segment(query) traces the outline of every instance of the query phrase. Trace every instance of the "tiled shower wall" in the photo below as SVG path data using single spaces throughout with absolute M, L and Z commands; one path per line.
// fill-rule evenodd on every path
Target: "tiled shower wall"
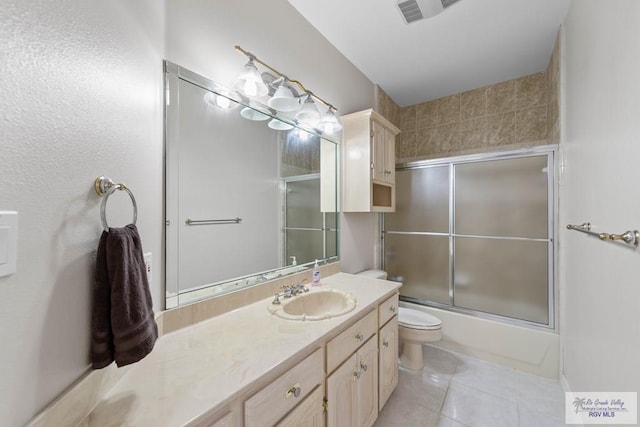
M 400 108 L 382 89 L 378 88 L 377 111 L 401 128 L 401 132 L 396 141 L 396 163 L 433 158 L 522 148 L 559 142 L 559 113 L 558 100 L 559 78 L 559 45 L 557 40 L 549 65 L 546 71 L 407 107 Z
M 392 123 L 398 127 L 400 127 L 400 107 L 395 103 L 391 97 L 378 86 L 376 87 L 377 93 L 376 100 L 377 104 L 375 110 L 387 119 Z

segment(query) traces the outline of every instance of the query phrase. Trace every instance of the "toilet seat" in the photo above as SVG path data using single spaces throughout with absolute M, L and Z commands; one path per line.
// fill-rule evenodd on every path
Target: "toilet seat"
M 403 307 L 399 307 L 398 314 L 398 319 L 400 326 L 412 329 L 421 330 L 434 330 L 441 329 L 441 321 L 436 317 L 424 312 L 417 310 Z

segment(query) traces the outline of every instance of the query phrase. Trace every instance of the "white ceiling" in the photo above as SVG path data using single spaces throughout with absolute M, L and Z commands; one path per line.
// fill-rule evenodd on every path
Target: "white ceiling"
M 495 83 L 543 71 L 547 67 L 559 27 L 564 20 L 568 11 L 570 0 L 459 0 L 436 16 L 412 23 L 406 24 L 394 0 L 288 0 L 291 4 L 345 56 L 373 82 L 377 84 L 402 107 L 419 103 Z

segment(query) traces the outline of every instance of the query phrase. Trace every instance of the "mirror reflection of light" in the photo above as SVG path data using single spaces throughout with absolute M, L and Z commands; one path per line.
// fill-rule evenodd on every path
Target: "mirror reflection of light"
M 227 98 L 221 96 L 217 96 L 216 99 L 216 105 L 221 108 L 226 109 L 230 108 L 231 106 L 231 101 Z
M 228 97 L 218 94 L 210 92 L 206 92 L 204 96 L 204 100 L 208 105 L 219 108 L 224 110 L 231 109 L 237 106 L 237 104 L 231 101 Z
M 302 129 L 299 129 L 299 128 L 295 130 L 294 135 L 298 140 L 302 142 L 307 141 L 310 137 L 311 136 L 310 133 Z

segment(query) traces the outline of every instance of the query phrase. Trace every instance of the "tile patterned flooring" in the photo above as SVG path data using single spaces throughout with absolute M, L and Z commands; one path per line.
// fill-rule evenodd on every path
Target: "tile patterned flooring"
M 558 382 L 519 371 L 439 348 L 435 345 L 424 345 L 425 368 L 418 372 L 400 367 L 398 386 L 379 415 L 374 427 L 548 427 L 564 426 L 564 392 Z

